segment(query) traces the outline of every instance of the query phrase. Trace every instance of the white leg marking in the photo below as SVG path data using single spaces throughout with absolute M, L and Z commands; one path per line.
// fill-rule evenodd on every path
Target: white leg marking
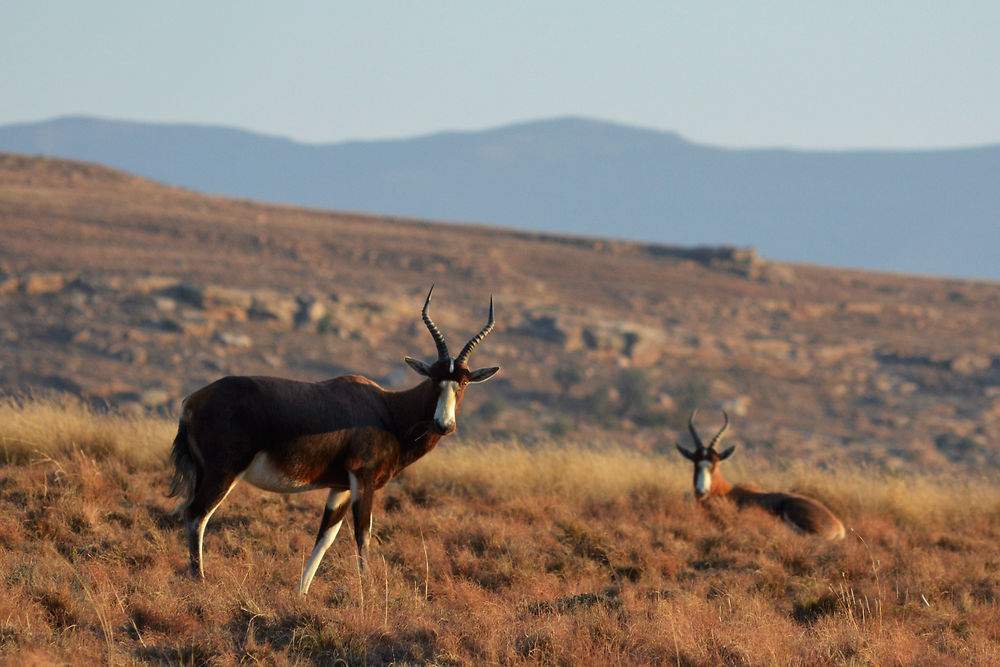
M 436 423 L 443 430 L 449 430 L 454 427 L 456 419 L 455 413 L 456 401 L 456 394 L 458 387 L 457 381 L 444 381 L 440 383 L 440 393 L 434 417 Z
M 322 559 L 326 552 L 335 540 L 343 523 L 343 519 L 330 526 L 315 546 L 309 561 L 302 575 L 299 586 L 299 594 L 303 596 L 307 594 L 312 581 Z M 332 511 L 350 498 L 350 491 L 343 491 L 331 490 L 327 500 L 326 507 Z
M 232 483 L 217 503 L 210 509 L 206 513 L 199 521 L 197 527 L 197 543 L 200 574 L 204 578 L 203 561 L 203 535 L 208 522 L 214 513 L 226 498 L 242 477 L 241 473 Z
M 350 492 L 350 499 L 352 503 L 356 503 L 359 498 L 359 490 L 360 486 L 357 478 L 352 471 L 348 473 L 349 478 Z

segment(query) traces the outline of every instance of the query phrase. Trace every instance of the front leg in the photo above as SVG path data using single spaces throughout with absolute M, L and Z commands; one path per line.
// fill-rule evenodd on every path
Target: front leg
M 302 575 L 299 586 L 299 593 L 302 597 L 307 594 L 313 578 L 323 557 L 336 538 L 348 508 L 351 495 L 350 491 L 339 489 L 331 489 L 326 503 L 317 538 L 311 557 Z
M 358 550 L 359 570 L 363 573 L 366 567 L 372 522 L 372 514 L 375 485 L 359 478 L 353 473 L 349 473 L 351 489 L 352 512 L 354 523 L 354 531 Z

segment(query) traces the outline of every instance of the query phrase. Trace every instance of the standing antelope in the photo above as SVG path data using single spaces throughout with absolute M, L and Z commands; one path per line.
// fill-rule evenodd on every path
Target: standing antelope
M 364 569 L 368 548 L 374 492 L 388 483 L 400 471 L 430 451 L 442 437 L 454 432 L 466 385 L 487 380 L 499 371 L 499 366 L 472 370 L 467 364 L 470 354 L 495 326 L 492 297 L 487 325 L 452 359 L 443 336 L 427 313 L 434 286 L 430 288 L 421 315 L 436 345 L 438 358 L 432 365 L 407 356 L 404 361 L 426 380 L 406 391 L 388 391 L 363 376 L 349 375 L 315 383 L 268 377 L 224 377 L 185 398 L 171 457 L 175 469 L 170 495 L 184 494 L 177 511 L 185 519 L 191 571 L 196 578 L 204 579 L 202 563 L 203 537 L 207 521 L 240 479 L 270 492 L 291 493 L 321 488 L 330 488 L 313 551 L 299 583 L 299 594 L 306 595 L 323 556 L 336 538 L 349 506 L 352 510 L 360 569 Z
M 845 532 L 843 524 L 828 508 L 815 499 L 796 494 L 777 492 L 766 492 L 753 485 L 733 485 L 724 479 L 718 468 L 720 462 L 728 458 L 736 448 L 731 446 L 720 453 L 715 448 L 729 426 L 728 416 L 724 411 L 725 423 L 706 449 L 694 427 L 695 410 L 689 418 L 688 427 L 697 448 L 693 453 L 676 443 L 677 450 L 686 458 L 694 463 L 694 494 L 700 502 L 712 497 L 725 497 L 734 501 L 740 506 L 757 506 L 779 516 L 797 531 L 814 534 L 830 540 L 844 538 Z

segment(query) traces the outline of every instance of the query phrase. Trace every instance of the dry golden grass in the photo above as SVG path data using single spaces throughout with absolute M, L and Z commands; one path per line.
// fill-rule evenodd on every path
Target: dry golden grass
M 100 412 L 88 406 L 72 395 L 55 393 L 44 393 L 34 397 L 11 396 L 0 400 L 0 461 L 7 463 L 25 463 L 40 457 L 63 456 L 79 449 L 98 459 L 114 456 L 136 463 L 146 464 L 161 460 L 164 455 L 165 445 L 171 442 L 177 426 L 167 420 L 146 415 L 124 415 L 108 411 Z
M 642 454 L 617 446 L 555 442 L 526 447 L 515 442 L 463 445 L 447 440 L 383 491 L 377 502 L 371 572 L 359 578 L 349 528 L 329 551 L 308 598 L 300 599 L 294 589 L 312 544 L 324 497 L 320 491 L 285 498 L 240 485 L 216 514 L 206 534 L 206 583 L 189 579 L 181 525 L 168 514 L 166 452 L 174 431 L 171 421 L 100 414 L 56 399 L 3 404 L 0 425 L 0 563 L 5 593 L 0 599 L 0 660 L 31 663 L 294 664 L 607 664 L 1000 664 L 1000 489 L 982 480 L 930 476 L 889 477 L 875 470 L 826 471 L 733 460 L 729 478 L 811 493 L 829 505 L 853 529 L 847 540 L 833 545 L 795 534 L 763 511 L 739 510 L 726 503 L 702 509 L 690 499 L 690 469 L 678 455 Z

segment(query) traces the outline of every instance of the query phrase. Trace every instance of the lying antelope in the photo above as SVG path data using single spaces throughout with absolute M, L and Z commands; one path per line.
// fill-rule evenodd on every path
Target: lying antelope
M 407 356 L 404 361 L 426 380 L 406 391 L 388 391 L 363 376 L 349 375 L 315 383 L 268 377 L 224 377 L 185 398 L 171 457 L 175 469 L 170 496 L 182 493 L 184 498 L 176 510 L 185 520 L 191 572 L 195 577 L 204 579 L 202 560 L 204 530 L 209 519 L 240 479 L 270 492 L 291 493 L 322 488 L 330 489 L 312 554 L 299 581 L 299 593 L 305 595 L 324 555 L 336 537 L 349 507 L 352 511 L 360 567 L 363 571 L 367 555 L 374 493 L 406 467 L 433 449 L 440 439 L 456 430 L 456 420 L 468 383 L 486 381 L 499 371 L 499 366 L 473 370 L 467 365 L 470 354 L 494 327 L 492 298 L 487 325 L 452 359 L 443 336 L 428 314 L 433 285 L 422 308 L 423 320 L 437 347 L 437 359 L 432 365 Z
M 694 463 L 694 493 L 699 502 L 714 497 L 730 498 L 740 506 L 757 506 L 777 515 L 798 531 L 817 535 L 827 539 L 842 539 L 845 535 L 845 529 L 841 521 L 825 506 L 817 500 L 802 495 L 779 492 L 766 492 L 753 485 L 733 485 L 724 479 L 718 468 L 720 462 L 732 455 L 736 446 L 731 446 L 719 453 L 716 447 L 729 425 L 728 415 L 724 412 L 725 423 L 706 449 L 694 427 L 695 412 L 692 412 L 687 425 L 697 448 L 693 453 L 676 443 L 677 450 L 686 458 Z

